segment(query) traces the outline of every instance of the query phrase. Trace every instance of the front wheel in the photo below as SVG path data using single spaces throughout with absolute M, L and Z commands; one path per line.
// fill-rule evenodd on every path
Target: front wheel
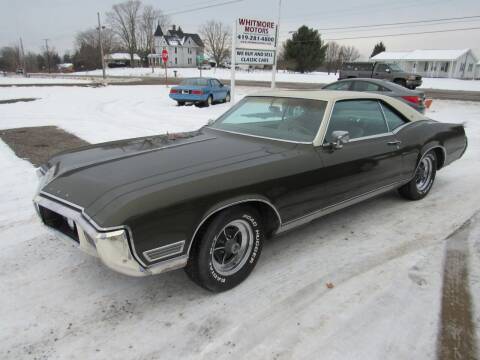
M 199 239 L 192 247 L 189 260 L 185 270 L 192 280 L 205 289 L 215 292 L 219 292 L 231 289 L 240 283 L 248 276 L 255 266 L 261 252 L 265 236 L 261 216 L 254 208 L 245 206 L 226 209 L 219 213 L 207 227 Z
M 404 197 L 411 200 L 419 200 L 423 198 L 428 194 L 432 187 L 436 175 L 437 163 L 436 154 L 432 151 L 430 151 L 421 159 L 416 171 L 414 178 L 408 183 L 399 188 L 399 193 Z
M 225 99 L 225 103 L 230 102 L 231 98 L 230 93 L 227 93 Z

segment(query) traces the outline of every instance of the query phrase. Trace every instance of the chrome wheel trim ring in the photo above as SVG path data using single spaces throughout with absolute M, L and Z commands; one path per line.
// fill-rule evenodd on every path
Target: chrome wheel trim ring
M 230 102 L 230 94 L 227 94 L 225 100 L 226 102 Z
M 214 270 L 222 276 L 229 276 L 238 272 L 244 266 L 248 259 L 254 244 L 254 233 L 250 223 L 242 219 L 238 219 L 230 222 L 222 228 L 222 230 L 216 235 L 211 248 L 211 260 Z
M 415 178 L 416 186 L 417 190 L 422 193 L 428 190 L 431 185 L 432 181 L 433 169 L 434 164 L 431 156 L 425 156 L 421 161 L 417 170 Z
M 207 99 L 207 103 L 210 105 L 212 105 L 212 98 L 210 95 Z

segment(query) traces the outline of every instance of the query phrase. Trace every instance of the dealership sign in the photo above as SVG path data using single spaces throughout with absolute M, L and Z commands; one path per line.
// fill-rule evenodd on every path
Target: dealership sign
M 239 18 L 236 22 L 236 41 L 237 47 L 242 48 L 257 49 L 274 50 L 276 45 L 276 24 L 272 21 L 268 21 L 246 18 Z
M 237 18 L 233 25 L 233 37 L 231 55 L 231 79 L 230 92 L 232 104 L 235 98 L 235 79 L 236 65 L 262 66 L 267 65 L 272 66 L 272 89 L 275 85 L 275 78 L 277 57 L 276 55 L 278 43 L 278 26 L 275 22 L 268 20 L 262 20 L 251 18 Z
M 275 57 L 275 51 L 271 50 L 262 50 L 240 49 L 236 49 L 236 53 L 235 64 L 262 65 L 273 65 Z

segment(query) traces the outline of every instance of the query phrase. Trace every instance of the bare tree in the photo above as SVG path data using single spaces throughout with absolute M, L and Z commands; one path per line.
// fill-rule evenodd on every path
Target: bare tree
M 112 6 L 112 11 L 107 12 L 107 21 L 112 29 L 118 36 L 122 43 L 123 47 L 127 50 L 130 55 L 132 66 L 134 62 L 134 55 L 137 51 L 138 47 L 137 37 L 139 32 L 139 15 L 141 10 L 142 4 L 139 0 L 129 0 Z
M 326 54 L 325 61 L 328 74 L 333 70 L 336 73 L 338 69 L 339 61 L 338 63 L 339 58 L 340 46 L 339 44 L 333 41 L 332 41 L 327 44 L 328 46 L 326 52 Z
M 340 57 L 342 62 L 351 62 L 355 61 L 359 59 L 361 55 L 357 48 L 353 46 L 341 46 L 340 51 Z
M 153 52 L 154 48 L 154 35 L 157 24 L 163 28 L 166 28 L 169 23 L 169 19 L 167 15 L 163 15 L 162 11 L 155 8 L 149 5 L 143 7 L 141 14 L 139 25 L 138 40 L 138 49 L 142 57 L 145 58 L 148 54 Z
M 230 30 L 228 26 L 218 21 L 210 20 L 201 26 L 199 32 L 204 42 L 205 46 L 206 53 L 214 58 L 215 62 L 219 65 L 225 61 L 230 54 L 231 35 Z

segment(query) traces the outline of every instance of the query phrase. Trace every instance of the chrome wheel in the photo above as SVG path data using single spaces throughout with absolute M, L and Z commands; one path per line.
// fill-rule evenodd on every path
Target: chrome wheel
M 252 227 L 247 221 L 239 219 L 229 222 L 216 236 L 212 245 L 211 258 L 214 269 L 220 274 L 224 276 L 232 275 L 242 268 L 246 262 L 253 246 L 254 238 Z
M 212 101 L 213 103 L 212 98 L 210 95 L 207 99 L 207 103 L 209 106 L 212 105 Z
M 225 102 L 230 102 L 231 98 L 229 93 L 227 93 L 225 100 Z
M 419 192 L 424 192 L 428 190 L 432 183 L 432 178 L 434 163 L 433 158 L 427 155 L 421 161 L 417 170 L 415 177 L 416 187 Z

